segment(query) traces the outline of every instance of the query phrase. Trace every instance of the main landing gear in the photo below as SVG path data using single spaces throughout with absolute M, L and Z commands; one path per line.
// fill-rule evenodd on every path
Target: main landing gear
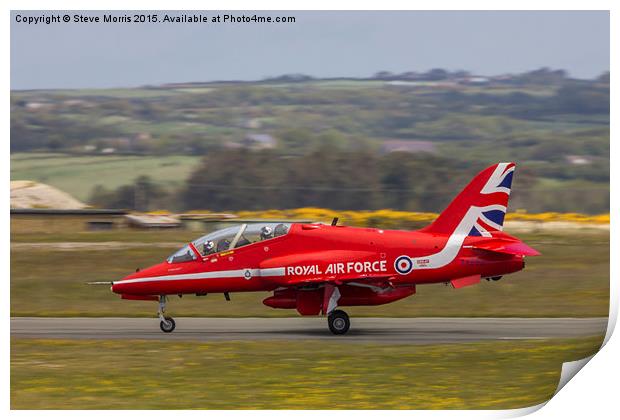
M 331 332 L 336 335 L 343 335 L 350 329 L 350 321 L 347 313 L 336 308 L 341 295 L 339 288 L 331 284 L 325 284 L 324 291 L 323 307 L 322 309 L 323 313 L 328 315 L 328 327 Z M 333 222 L 337 222 L 336 218 Z
M 162 295 L 159 299 L 159 305 L 158 316 L 160 320 L 160 329 L 166 333 L 170 333 L 174 330 L 176 325 L 174 320 L 172 317 L 164 316 L 165 307 L 166 303 L 166 296 Z
M 331 332 L 336 335 L 340 335 L 345 334 L 349 330 L 350 326 L 350 322 L 349 317 L 345 311 L 339 310 L 333 310 L 328 316 L 328 326 Z

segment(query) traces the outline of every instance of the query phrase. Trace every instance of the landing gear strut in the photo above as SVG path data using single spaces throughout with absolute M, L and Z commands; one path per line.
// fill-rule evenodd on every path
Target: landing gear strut
M 344 311 L 336 309 L 339 300 L 342 295 L 337 287 L 329 283 L 325 285 L 322 310 L 323 314 L 328 314 L 328 326 L 331 332 L 336 335 L 340 335 L 344 334 L 349 330 L 350 322 L 348 315 Z M 337 219 L 334 219 L 333 225 L 337 224 Z
M 159 299 L 159 305 L 158 316 L 160 319 L 160 328 L 163 332 L 167 333 L 171 333 L 175 328 L 175 320 L 171 317 L 164 316 L 165 307 L 166 303 L 166 296 L 162 295 Z
M 339 310 L 333 310 L 328 316 L 328 325 L 331 332 L 336 335 L 340 335 L 345 334 L 349 330 L 350 326 L 350 322 L 349 317 L 345 311 Z

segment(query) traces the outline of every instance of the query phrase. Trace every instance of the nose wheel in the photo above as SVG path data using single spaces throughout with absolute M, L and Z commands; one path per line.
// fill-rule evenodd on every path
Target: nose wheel
M 160 319 L 160 329 L 166 333 L 170 333 L 174 330 L 176 325 L 174 319 L 171 317 L 164 315 L 166 302 L 166 296 L 162 295 L 159 299 L 159 305 L 158 316 Z
M 336 335 L 343 335 L 349 330 L 350 326 L 350 322 L 349 317 L 345 311 L 339 310 L 333 310 L 328 316 L 328 326 L 331 332 Z
M 160 328 L 163 332 L 167 333 L 171 333 L 175 328 L 175 322 L 173 318 L 171 317 L 164 317 L 164 319 L 160 321 Z

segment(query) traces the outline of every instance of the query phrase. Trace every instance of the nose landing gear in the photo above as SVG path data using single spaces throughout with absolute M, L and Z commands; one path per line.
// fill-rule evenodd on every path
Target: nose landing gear
M 168 333 L 172 332 L 175 328 L 175 322 L 173 318 L 171 317 L 165 317 L 164 320 L 160 321 L 160 328 L 163 332 Z
M 166 302 L 166 296 L 162 295 L 159 299 L 159 305 L 158 316 L 160 320 L 160 329 L 166 333 L 170 333 L 174 330 L 176 325 L 174 320 L 172 317 L 166 316 L 164 314 Z

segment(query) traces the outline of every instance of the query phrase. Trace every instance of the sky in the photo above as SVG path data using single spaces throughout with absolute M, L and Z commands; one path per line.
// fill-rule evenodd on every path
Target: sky
M 570 76 L 578 78 L 593 78 L 610 69 L 610 33 L 609 13 L 605 11 L 524 11 L 484 12 L 471 11 L 321 12 L 256 12 L 258 16 L 295 16 L 295 23 L 73 23 L 30 24 L 17 22 L 16 18 L 70 14 L 72 20 L 75 12 L 12 11 L 11 16 L 11 89 L 45 89 L 129 87 L 179 82 L 199 82 L 221 80 L 255 80 L 291 73 L 301 73 L 317 77 L 368 77 L 379 71 L 404 72 L 443 68 L 449 70 L 466 70 L 478 75 L 491 75 L 522 72 L 544 67 L 567 70 Z M 252 16 L 254 12 L 209 12 L 199 12 L 210 17 L 227 14 Z M 83 14 L 103 18 L 103 14 L 134 15 L 129 12 L 89 12 Z M 166 13 L 175 16 L 196 12 L 160 12 L 138 12 L 156 13 L 159 21 Z

